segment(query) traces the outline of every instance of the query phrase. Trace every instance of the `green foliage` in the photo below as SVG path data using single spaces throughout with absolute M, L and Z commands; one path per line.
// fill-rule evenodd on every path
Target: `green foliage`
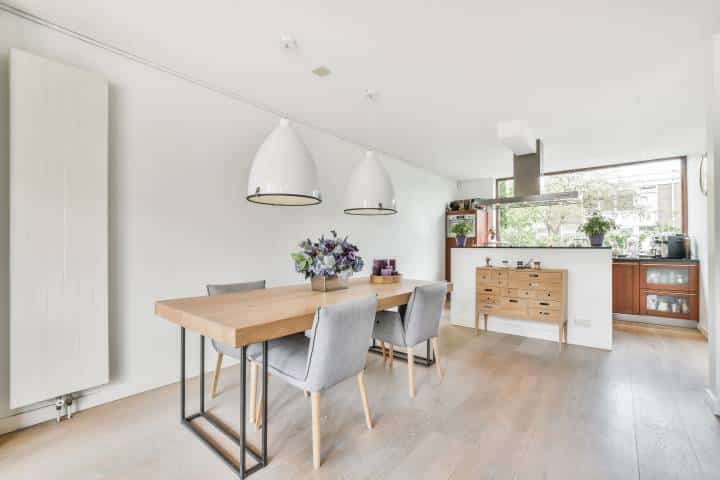
M 467 236 L 471 231 L 471 226 L 469 222 L 463 221 L 462 222 L 458 222 L 453 225 L 450 230 L 450 233 L 454 234 L 457 236 Z
M 606 235 L 605 239 L 610 245 L 613 249 L 619 251 L 623 251 L 628 248 L 628 241 L 630 237 L 629 233 L 623 230 L 613 230 Z
M 595 212 L 618 219 L 622 228 L 608 235 L 608 242 L 620 250 L 626 249 L 630 238 L 635 239 L 638 245 L 649 248 L 649 239 L 658 233 L 680 231 L 680 213 L 677 205 L 672 205 L 673 211 L 663 210 L 665 222 L 673 225 L 652 224 L 657 217 L 644 198 L 644 188 L 642 183 L 638 183 L 637 176 L 624 177 L 616 172 L 610 175 L 600 171 L 591 171 L 547 176 L 543 178 L 543 193 L 575 191 L 580 192 L 580 200 L 573 204 L 521 207 L 498 207 L 499 239 L 505 244 L 530 246 L 570 245 L 579 239 L 578 227 L 584 223 L 585 218 Z M 514 196 L 513 179 L 498 181 L 498 198 Z
M 602 216 L 599 212 L 594 212 L 586 221 L 586 222 L 579 227 L 579 230 L 589 236 L 597 235 L 601 235 L 617 228 L 617 226 L 614 220 L 610 218 Z

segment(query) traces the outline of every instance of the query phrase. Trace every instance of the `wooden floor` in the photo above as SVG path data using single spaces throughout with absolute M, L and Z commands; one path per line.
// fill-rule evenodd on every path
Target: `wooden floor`
M 433 369 L 417 368 L 417 396 L 413 401 L 407 397 L 406 364 L 397 361 L 393 369 L 383 368 L 380 356 L 370 355 L 366 379 L 376 429 L 367 431 L 354 377 L 324 394 L 321 424 L 323 435 L 323 468 L 312 470 L 310 400 L 278 380 L 271 379 L 269 440 L 271 465 L 250 478 L 258 479 L 408 479 L 720 479 L 720 424 L 703 403 L 708 347 L 700 335 L 693 331 L 616 324 L 613 353 L 571 346 L 560 353 L 555 343 L 492 333 L 474 337 L 468 329 L 443 324 L 440 344 L 444 357 L 445 379 L 440 382 Z M 0 479 L 30 479 L 116 480 L 125 479 L 235 479 L 223 463 L 178 423 L 178 390 L 176 384 L 86 411 L 63 425 L 48 423 L 0 437 Z M 217 415 L 232 422 L 238 415 L 238 367 L 224 370 L 218 399 L 208 402 Z M 250 439 L 260 439 L 252 427 Z

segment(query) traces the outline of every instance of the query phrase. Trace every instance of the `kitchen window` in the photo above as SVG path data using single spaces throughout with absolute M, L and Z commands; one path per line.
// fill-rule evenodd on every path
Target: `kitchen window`
M 649 250 L 652 237 L 661 233 L 687 233 L 686 157 L 666 159 L 548 173 L 541 178 L 541 193 L 576 191 L 580 193 L 580 200 L 572 204 L 529 206 L 498 206 L 498 237 L 501 242 L 513 245 L 534 246 L 562 246 L 587 243 L 586 237 L 577 230 L 585 217 L 596 211 L 617 221 L 618 229 L 607 234 L 605 243 L 620 252 L 635 248 Z M 498 198 L 513 196 L 513 178 L 497 179 L 496 188 Z

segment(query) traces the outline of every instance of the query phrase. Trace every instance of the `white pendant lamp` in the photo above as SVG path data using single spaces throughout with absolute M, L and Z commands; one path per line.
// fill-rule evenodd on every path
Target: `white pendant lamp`
M 343 212 L 353 215 L 391 215 L 397 213 L 394 188 L 387 172 L 380 163 L 373 152 L 368 151 L 364 160 L 354 171 L 350 179 L 347 192 L 347 207 Z
M 247 200 L 255 203 L 271 205 L 296 206 L 315 205 L 321 203 L 322 199 L 320 191 L 316 164 L 301 139 L 289 124 L 288 120 L 283 118 L 278 126 L 268 136 L 259 148 L 254 158 L 249 175 L 248 181 Z

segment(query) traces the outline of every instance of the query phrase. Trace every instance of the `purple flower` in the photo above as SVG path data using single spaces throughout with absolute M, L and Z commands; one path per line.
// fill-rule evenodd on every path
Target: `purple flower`
M 332 238 L 327 238 L 323 235 L 314 243 L 309 238 L 298 244 L 302 251 L 291 254 L 295 264 L 295 271 L 304 274 L 305 278 L 316 276 L 328 276 L 343 273 L 358 272 L 362 271 L 364 263 L 361 257 L 357 254 L 359 248 L 349 242 L 347 236 L 340 240 L 336 231 L 331 230 Z

